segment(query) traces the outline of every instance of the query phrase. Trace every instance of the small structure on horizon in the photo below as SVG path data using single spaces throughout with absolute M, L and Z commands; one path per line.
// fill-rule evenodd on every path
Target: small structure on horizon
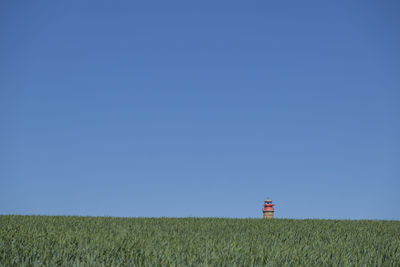
M 273 206 L 276 204 L 272 204 L 272 200 L 268 198 L 264 202 L 264 207 L 262 211 L 263 211 L 263 218 L 266 219 L 273 219 L 274 217 L 274 210 Z

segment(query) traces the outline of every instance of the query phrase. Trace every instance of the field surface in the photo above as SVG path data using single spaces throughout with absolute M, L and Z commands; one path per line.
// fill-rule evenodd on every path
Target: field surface
M 98 217 L 8 216 L 0 216 L 0 266 L 132 266 L 299 266 L 400 266 L 400 221 L 350 221 L 328 220 L 300 220 L 278 219 L 271 220 L 253 219 L 183 218 L 120 218 Z

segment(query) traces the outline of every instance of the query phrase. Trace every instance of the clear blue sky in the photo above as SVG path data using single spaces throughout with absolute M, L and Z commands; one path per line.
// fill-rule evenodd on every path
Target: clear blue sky
M 292 218 L 400 219 L 400 4 L 396 1 L 91 1 L 0 1 L 0 214 L 17 214 L 139 216 L 171 216 L 260 217 L 264 198 L 270 196 L 276 204 L 276 217 Z

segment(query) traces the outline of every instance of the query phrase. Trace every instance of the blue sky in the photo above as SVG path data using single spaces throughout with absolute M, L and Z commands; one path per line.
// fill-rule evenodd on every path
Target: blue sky
M 0 214 L 25 214 L 115 216 L 139 217 L 143 216 L 260 217 L 264 198 L 270 196 L 276 205 L 276 218 L 400 219 L 400 107 L 399 103 L 400 67 L 400 6 L 397 1 L 139 1 L 1 1 L 0 9 Z

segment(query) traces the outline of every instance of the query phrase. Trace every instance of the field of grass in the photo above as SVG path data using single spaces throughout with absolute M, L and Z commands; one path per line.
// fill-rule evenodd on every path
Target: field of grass
M 76 266 L 152 266 L 156 265 L 201 266 L 207 265 L 230 266 L 280 266 L 284 265 L 297 266 L 400 266 L 400 221 L 360 221 L 276 219 L 272 220 L 252 219 L 184 218 L 128 218 L 37 216 L 8 216 L 0 216 L 0 266 L 53 266 L 57 265 Z

